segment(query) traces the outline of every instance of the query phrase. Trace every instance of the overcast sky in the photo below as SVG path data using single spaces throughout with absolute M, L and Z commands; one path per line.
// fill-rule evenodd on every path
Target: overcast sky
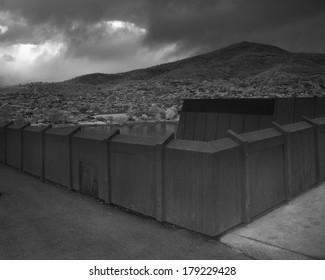
M 121 0 L 0 0 L 0 76 L 8 76 L 15 78 L 15 82 L 38 81 L 59 81 L 94 72 L 111 73 L 121 72 L 163 63 L 214 50 L 241 41 L 250 41 L 275 45 L 291 51 L 325 53 L 325 0 Z

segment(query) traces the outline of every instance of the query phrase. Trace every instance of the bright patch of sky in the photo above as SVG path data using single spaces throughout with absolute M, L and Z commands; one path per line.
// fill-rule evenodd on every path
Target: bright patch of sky
M 0 51 L 6 55 L 14 58 L 14 62 L 18 65 L 30 65 L 41 61 L 43 62 L 52 60 L 55 57 L 59 55 L 63 48 L 63 43 L 49 41 L 39 45 L 31 44 L 17 44 L 9 46 L 10 47 L 0 48 Z
M 1 35 L 7 32 L 8 30 L 8 26 L 4 26 L 0 25 L 0 35 Z
M 145 29 L 137 26 L 133 23 L 122 21 L 114 20 L 116 21 L 105 21 L 104 23 L 107 25 L 108 29 L 115 30 L 127 30 L 134 33 L 140 34 L 144 34 L 148 31 Z
M 22 43 L 0 44 L 0 76 L 8 76 L 16 82 L 41 81 L 58 81 L 72 78 L 78 75 L 87 74 L 93 72 L 116 73 L 155 65 L 166 61 L 166 57 L 177 48 L 177 44 L 162 45 L 160 49 L 151 50 L 142 44 L 148 30 L 131 22 L 116 20 L 106 21 L 104 20 L 93 24 L 86 25 L 80 21 L 74 21 L 68 29 L 68 33 L 63 30 L 60 32 L 52 30 L 53 37 L 48 40 L 43 41 L 38 38 L 30 38 L 30 42 Z M 6 14 L 2 15 L 2 22 L 6 19 L 5 21 L 10 24 L 14 24 L 10 15 Z M 7 25 L 0 25 L 0 34 L 8 31 Z M 25 24 L 24 20 L 20 20 L 20 24 Z M 97 53 L 98 57 L 93 57 L 93 53 Z M 41 30 L 42 26 L 36 27 Z M 171 56 L 167 61 L 172 60 Z M 35 32 L 35 34 L 40 34 L 40 32 Z M 75 41 L 71 40 L 73 37 Z
M 147 67 L 218 49 L 242 41 L 249 41 L 274 45 L 291 51 L 306 52 L 325 52 L 325 0 L 291 0 L 281 1 L 259 0 L 155 0 L 42 0 L 0 0 L 0 76 L 19 76 L 23 80 L 58 81 L 93 72 L 114 73 Z

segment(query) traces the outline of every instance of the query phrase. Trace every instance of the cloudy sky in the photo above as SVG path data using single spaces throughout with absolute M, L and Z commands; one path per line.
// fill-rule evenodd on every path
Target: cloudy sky
M 116 0 L 0 0 L 0 76 L 6 76 L 18 82 L 35 81 L 58 81 L 93 72 L 116 73 L 159 64 L 210 51 L 241 41 L 250 41 L 276 45 L 291 51 L 325 53 L 325 0 L 319 0 Z

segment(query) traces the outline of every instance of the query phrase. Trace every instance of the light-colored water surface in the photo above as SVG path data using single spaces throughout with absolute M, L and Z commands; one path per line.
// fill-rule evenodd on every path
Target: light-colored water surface
M 98 129 L 105 130 L 109 132 L 113 130 L 114 129 L 119 128 L 121 134 L 130 135 L 146 136 L 153 137 L 160 137 L 168 134 L 173 132 L 176 133 L 178 123 L 176 122 L 174 123 L 148 123 L 132 124 L 128 124 L 120 126 L 88 126 L 83 128 L 83 129 L 88 130 Z

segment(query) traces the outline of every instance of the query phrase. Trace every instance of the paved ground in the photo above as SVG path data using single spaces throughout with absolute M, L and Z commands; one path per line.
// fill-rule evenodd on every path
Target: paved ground
M 301 195 L 290 202 L 276 209 L 264 216 L 245 226 L 243 226 L 221 237 L 220 241 L 254 258 L 259 259 L 325 259 L 325 182 L 323 184 Z
M 0 165 L 0 222 L 0 259 L 153 259 L 250 259 L 244 255 L 222 244 L 218 241 L 188 231 L 167 226 L 145 217 L 136 215 L 110 207 L 95 200 L 77 193 L 68 192 L 65 188 L 42 182 L 38 179 L 15 170 L 11 168 Z
M 249 224 L 233 230 L 218 239 L 214 239 L 168 225 L 159 223 L 152 219 L 123 211 L 117 208 L 110 207 L 95 200 L 77 193 L 68 192 L 65 188 L 42 182 L 38 179 L 15 170 L 11 168 L 0 165 L 0 234 L 0 259 L 325 259 L 325 184 L 317 187 Z

